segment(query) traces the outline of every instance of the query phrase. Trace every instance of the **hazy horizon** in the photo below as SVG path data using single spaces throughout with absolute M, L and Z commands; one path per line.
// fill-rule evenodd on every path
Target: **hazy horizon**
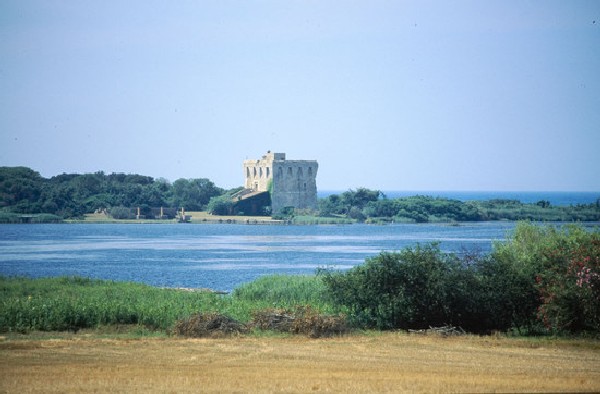
M 320 190 L 371 189 L 409 191 L 523 191 L 600 192 L 600 1 L 461 1 L 452 3 L 432 1 L 262 1 L 178 2 L 142 1 L 114 2 L 4 0 L 0 5 L 0 166 L 27 166 L 47 178 L 64 173 L 124 172 L 174 180 L 181 178 L 209 178 L 219 187 L 232 188 L 243 184 L 242 161 L 262 157 L 267 151 L 284 152 L 288 159 L 313 159 L 319 162 L 317 185 Z

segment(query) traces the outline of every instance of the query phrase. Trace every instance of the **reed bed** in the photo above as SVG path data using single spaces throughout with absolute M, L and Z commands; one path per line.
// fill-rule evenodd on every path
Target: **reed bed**
M 218 312 L 245 323 L 249 322 L 255 311 L 268 308 L 287 308 L 299 305 L 310 305 L 318 311 L 331 311 L 333 307 L 324 301 L 324 287 L 319 278 L 314 276 L 268 276 L 242 286 L 231 295 L 216 294 L 209 291 L 157 288 L 139 283 L 110 281 L 76 277 L 43 278 L 37 279 L 0 277 L 0 332 L 61 331 L 77 331 L 84 328 L 95 328 L 110 325 L 138 325 L 153 330 L 170 331 L 176 322 L 198 313 Z

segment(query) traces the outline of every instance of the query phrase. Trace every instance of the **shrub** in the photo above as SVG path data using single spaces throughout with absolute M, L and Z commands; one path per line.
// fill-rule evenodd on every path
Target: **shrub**
M 222 196 L 216 196 L 211 198 L 207 206 L 207 210 L 210 214 L 217 215 L 232 215 L 233 211 L 234 204 L 229 195 L 224 195 Z
M 519 223 L 513 234 L 506 242 L 495 244 L 493 252 L 487 256 L 449 254 L 441 252 L 436 244 L 408 248 L 396 253 L 384 252 L 345 272 L 323 271 L 323 279 L 329 296 L 337 305 L 348 308 L 352 324 L 383 329 L 400 328 L 416 329 L 451 324 L 478 333 L 514 329 L 522 333 L 559 332 L 577 333 L 582 332 L 600 333 L 600 231 L 587 231 L 580 226 L 566 226 L 561 229 L 537 226 L 527 223 Z
M 372 258 L 368 258 L 364 265 L 355 267 L 345 272 L 324 272 L 323 279 L 330 295 L 335 302 L 349 308 L 352 320 L 356 324 L 384 329 L 397 328 L 420 328 L 451 323 L 452 315 L 447 297 L 451 286 L 450 280 L 452 271 L 461 269 L 457 257 L 441 252 L 437 243 L 423 246 L 418 245 L 414 248 L 407 248 L 399 252 L 384 252 Z
M 135 215 L 131 209 L 127 207 L 121 206 L 116 206 L 118 207 L 113 207 L 109 209 L 109 215 L 115 219 L 134 219 Z
M 538 317 L 543 323 L 545 327 L 555 332 L 581 332 L 585 331 L 600 332 L 600 232 L 588 232 L 577 226 L 569 226 L 561 231 L 552 231 L 543 244 L 539 254 L 543 268 L 536 277 L 536 286 L 540 293 L 541 303 L 538 309 Z

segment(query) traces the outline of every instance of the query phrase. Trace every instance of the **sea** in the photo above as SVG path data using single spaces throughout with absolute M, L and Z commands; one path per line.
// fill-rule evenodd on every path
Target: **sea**
M 59 276 L 77 276 L 101 279 L 138 282 L 160 287 L 206 288 L 229 292 L 243 284 L 265 275 L 282 274 L 312 275 L 320 268 L 343 270 L 351 268 L 384 251 L 398 251 L 406 247 L 435 242 L 444 252 L 465 253 L 489 253 L 496 242 L 502 242 L 514 230 L 515 222 L 498 221 L 454 224 L 325 225 L 294 226 L 290 225 L 206 224 L 21 224 L 0 225 L 0 276 L 50 277 Z M 573 193 L 570 197 L 542 193 L 531 197 L 535 201 L 545 199 L 556 205 L 573 205 L 595 202 L 590 193 Z M 517 194 L 493 194 L 494 198 L 510 198 Z M 441 197 L 456 198 L 459 194 L 445 194 Z M 588 227 L 598 227 L 600 223 L 585 223 Z M 463 198 L 476 199 L 469 191 Z M 436 195 L 429 192 L 419 194 Z

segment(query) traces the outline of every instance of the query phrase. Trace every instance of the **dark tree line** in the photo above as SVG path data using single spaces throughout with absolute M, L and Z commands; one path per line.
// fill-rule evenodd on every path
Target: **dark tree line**
M 48 178 L 42 177 L 38 172 L 26 167 L 0 167 L 0 211 L 24 214 L 36 214 L 41 213 L 54 214 L 65 218 L 78 217 L 97 210 L 121 207 L 183 207 L 187 210 L 203 210 L 212 197 L 220 195 L 225 192 L 208 179 L 179 179 L 171 183 L 164 179 L 157 179 L 147 176 L 117 173 L 107 174 L 101 171 L 91 174 L 64 174 Z

